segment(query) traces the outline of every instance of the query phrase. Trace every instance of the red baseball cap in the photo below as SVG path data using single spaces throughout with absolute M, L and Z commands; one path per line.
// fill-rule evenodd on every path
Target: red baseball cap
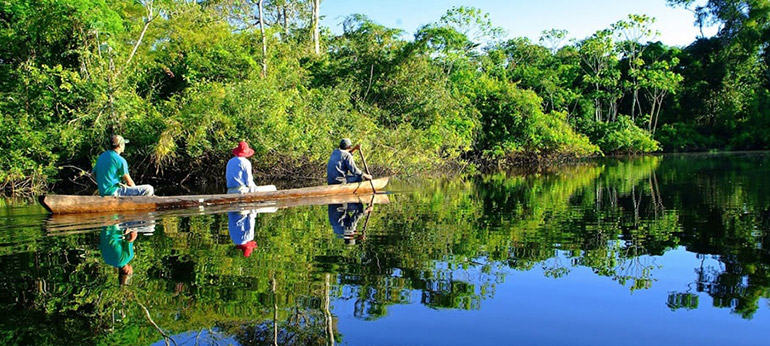
M 244 258 L 245 257 L 249 257 L 254 249 L 258 246 L 257 245 L 255 241 L 249 241 L 249 242 L 239 245 L 235 247 L 243 251 Z
M 233 155 L 237 156 L 238 157 L 249 157 L 253 155 L 254 154 L 254 150 L 249 147 L 248 143 L 244 142 L 246 141 L 241 141 L 236 148 L 232 149 Z

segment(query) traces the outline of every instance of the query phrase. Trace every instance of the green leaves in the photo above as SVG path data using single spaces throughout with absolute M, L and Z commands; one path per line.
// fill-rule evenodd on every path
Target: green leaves
M 525 38 L 504 39 L 504 32 L 491 22 L 489 14 L 472 7 L 454 7 L 432 23 L 421 27 L 410 41 L 400 29 L 382 26 L 359 14 L 344 19 L 344 33 L 336 37 L 325 31 L 323 55 L 314 53 L 310 39 L 310 3 L 295 1 L 264 1 L 265 36 L 258 30 L 252 2 L 195 2 L 171 0 L 7 0 L 0 3 L 4 25 L 0 29 L 0 38 L 11 43 L 0 46 L 0 110 L 7 119 L 20 118 L 22 130 L 5 129 L 8 151 L 1 183 L 62 177 L 54 167 L 70 165 L 88 168 L 107 134 L 119 131 L 135 140 L 127 155 L 138 175 L 160 174 L 171 180 L 190 173 L 185 167 L 203 167 L 191 176 L 216 176 L 204 162 L 222 163 L 234 143 L 244 138 L 252 142 L 265 169 L 282 162 L 274 156 L 279 147 L 290 168 L 320 166 L 339 137 L 354 137 L 374 147 L 372 165 L 398 172 L 434 170 L 446 165 L 504 161 L 516 157 L 581 156 L 599 154 L 598 149 L 625 152 L 647 152 L 658 148 L 650 134 L 665 125 L 667 141 L 677 128 L 686 128 L 710 140 L 693 139 L 692 143 L 749 148 L 767 147 L 770 136 L 758 130 L 767 122 L 767 53 L 757 49 L 768 40 L 749 33 L 764 33 L 766 1 L 710 2 L 698 11 L 731 24 L 729 40 L 699 40 L 683 51 L 648 41 L 655 39 L 654 18 L 634 14 L 580 41 L 569 40 L 566 30 L 545 30 L 538 44 Z M 263 36 L 269 48 L 266 58 L 271 73 L 261 78 Z M 28 155 L 24 145 L 43 144 L 46 154 Z M 735 8 L 750 9 L 749 13 L 733 13 Z M 620 118 L 630 114 L 630 123 Z

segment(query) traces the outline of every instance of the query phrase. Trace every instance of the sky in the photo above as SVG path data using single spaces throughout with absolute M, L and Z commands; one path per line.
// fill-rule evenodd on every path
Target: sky
M 694 41 L 700 32 L 694 24 L 694 14 L 686 9 L 668 7 L 665 0 L 457 0 L 322 0 L 321 4 L 322 26 L 329 27 L 334 34 L 342 33 L 342 22 L 345 16 L 356 13 L 364 14 L 377 23 L 388 27 L 404 29 L 408 38 L 412 38 L 417 29 L 422 25 L 437 21 L 448 9 L 457 6 L 472 6 L 490 14 L 492 23 L 505 29 L 509 38 L 526 36 L 536 42 L 543 30 L 554 29 L 565 29 L 570 33 L 569 37 L 581 40 L 619 20 L 627 18 L 628 14 L 644 14 L 657 18 L 653 27 L 661 34 L 655 39 L 672 46 L 685 46 Z M 704 28 L 704 35 L 709 36 L 716 34 L 716 27 Z

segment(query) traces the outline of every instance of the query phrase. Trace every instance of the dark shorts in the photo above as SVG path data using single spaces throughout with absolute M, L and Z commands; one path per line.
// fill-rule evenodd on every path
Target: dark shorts
M 362 176 L 350 175 L 349 175 L 345 177 L 345 182 L 343 183 L 342 181 L 338 180 L 332 182 L 328 181 L 327 180 L 328 185 L 339 184 L 355 183 L 362 182 L 363 180 Z

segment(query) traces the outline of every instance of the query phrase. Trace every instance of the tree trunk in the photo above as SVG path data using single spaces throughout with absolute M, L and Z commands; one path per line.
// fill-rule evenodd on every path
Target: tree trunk
M 653 120 L 655 116 L 655 112 L 657 103 L 655 99 L 653 99 L 650 113 L 650 119 L 648 125 L 648 132 L 652 133 L 650 134 L 654 133 L 653 128 Z
M 336 344 L 334 339 L 333 318 L 330 309 L 330 275 L 328 272 L 325 277 L 324 293 L 324 310 L 326 329 L 328 344 L 332 346 Z
M 595 121 L 600 123 L 601 119 L 601 101 L 598 96 L 596 96 L 595 103 Z M 599 83 L 595 83 L 595 89 L 598 95 L 600 88 L 598 84 Z
M 289 35 L 288 22 L 287 10 L 287 6 L 284 4 L 282 7 L 283 31 L 284 29 L 284 40 L 288 40 Z
M 665 92 L 660 94 L 659 98 L 656 99 L 657 104 L 657 108 L 656 108 L 654 117 L 655 119 L 652 126 L 652 133 L 654 136 L 657 126 L 657 124 L 660 112 L 662 108 L 662 102 L 666 95 L 666 93 Z
M 264 25 L 263 4 L 264 0 L 258 0 L 259 19 L 260 29 L 262 40 L 262 77 L 266 77 L 267 73 L 267 43 L 265 34 Z
M 314 46 L 314 51 L 316 55 L 320 55 L 320 32 L 319 28 L 320 8 L 320 0 L 313 0 L 313 27 L 312 34 Z
M 595 100 L 595 120 L 596 122 L 600 122 L 601 120 L 601 107 L 599 99 Z
M 275 273 L 271 278 L 271 288 L 273 304 L 273 345 L 276 346 L 278 345 L 278 332 L 277 321 L 278 317 L 277 308 L 278 308 L 277 301 L 276 286 Z M 259 4 L 261 7 L 262 0 L 260 0 Z

